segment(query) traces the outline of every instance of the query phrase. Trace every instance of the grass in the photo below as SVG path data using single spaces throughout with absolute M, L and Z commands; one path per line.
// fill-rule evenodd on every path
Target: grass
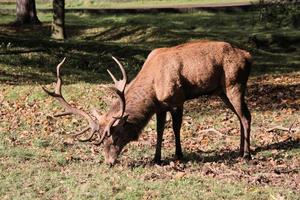
M 162 46 L 169 46 L 196 39 L 210 39 L 225 40 L 253 52 L 258 66 L 253 70 L 253 74 L 274 73 L 282 73 L 295 71 L 299 61 L 299 32 L 294 28 L 288 27 L 268 29 L 262 24 L 255 24 L 255 16 L 252 12 L 245 13 L 237 18 L 235 14 L 201 12 L 193 13 L 171 14 L 162 13 L 154 15 L 148 14 L 136 14 L 102 15 L 100 20 L 98 15 L 80 14 L 67 14 L 67 34 L 69 38 L 66 43 L 57 42 L 49 40 L 51 15 L 40 13 L 39 17 L 45 24 L 41 27 L 36 27 L 33 31 L 29 29 L 17 30 L 1 27 L 6 34 L 1 34 L 2 51 L 18 52 L 24 50 L 39 51 L 31 54 L 11 54 L 1 57 L 8 74 L 0 78 L 5 80 L 10 78 L 8 71 L 19 69 L 21 74 L 23 69 L 27 75 L 22 76 L 14 75 L 24 81 L 39 82 L 41 77 L 47 83 L 53 82 L 53 77 L 48 68 L 44 69 L 45 61 L 53 73 L 53 67 L 57 62 L 58 58 L 65 56 L 68 58 L 65 68 L 66 72 L 69 76 L 67 80 L 85 81 L 92 82 L 98 81 L 103 82 L 107 78 L 105 69 L 112 65 L 110 54 L 115 56 L 126 62 L 125 65 L 131 77 L 136 74 L 151 49 Z M 290 38 L 289 50 L 283 44 L 274 42 L 274 37 L 283 39 Z M 15 20 L 13 16 L 2 14 L 5 23 Z M 96 73 L 97 79 L 88 77 L 91 70 Z M 83 71 L 77 68 L 81 65 L 90 71 Z M 260 43 L 265 44 L 261 48 L 256 48 Z M 9 65 L 15 65 L 18 67 L 11 69 Z M 16 36 L 23 34 L 22 38 Z M 270 40 L 264 39 L 271 36 Z M 35 38 L 34 42 L 29 38 Z M 260 38 L 257 42 L 254 38 Z M 40 76 L 35 76 L 36 72 Z
M 182 199 L 186 198 L 193 199 L 233 199 L 237 198 L 242 199 L 265 199 L 283 196 L 289 199 L 294 199 L 298 196 L 290 190 L 265 186 L 251 186 L 244 183 L 231 183 L 226 180 L 217 180 L 213 178 L 204 178 L 200 175 L 193 173 L 187 174 L 183 177 L 177 176 L 178 172 L 174 171 L 167 172 L 156 166 L 138 167 L 129 170 L 120 166 L 115 167 L 110 169 L 103 165 L 99 165 L 96 161 L 66 160 L 65 155 L 61 153 L 50 157 L 49 154 L 43 153 L 38 154 L 30 152 L 21 153 L 9 152 L 5 155 L 10 158 L 2 166 L 2 171 L 7 176 L 2 177 L 0 193 L 4 199 L 8 199 L 13 195 L 15 199 L 50 199 L 54 198 L 63 199 L 140 199 L 148 198 L 155 199 Z M 13 171 L 10 167 L 15 165 Z
M 115 0 L 111 1 L 105 0 L 70 0 L 65 3 L 66 8 L 129 8 L 152 7 L 169 6 L 192 5 L 211 4 L 234 3 L 244 3 L 253 2 L 249 0 L 192 0 L 152 0 L 148 1 L 142 0 L 135 0 L 119 1 Z M 52 8 L 52 2 L 48 0 L 37 0 L 36 5 L 38 9 L 48 8 Z M 2 3 L 3 5 L 2 9 L 3 8 L 15 8 L 15 3 L 16 2 L 12 1 L 10 2 Z
M 66 19 L 68 39 L 63 43 L 49 39 L 51 18 L 51 13 L 38 13 L 44 26 L 19 28 L 14 28 L 6 25 L 14 20 L 14 16 L 9 14 L 1 14 L 0 41 L 0 199 L 6 199 L 300 199 L 298 182 L 300 162 L 299 133 L 282 131 L 266 132 L 266 129 L 274 125 L 299 126 L 299 114 L 300 106 L 298 90 L 300 82 L 299 67 L 299 29 L 288 25 L 284 27 L 270 29 L 263 24 L 257 22 L 255 12 L 201 12 L 175 14 L 170 13 L 144 14 L 89 14 L 67 13 Z M 61 110 L 60 106 L 42 92 L 40 85 L 46 85 L 50 88 L 55 80 L 55 66 L 66 55 L 67 61 L 63 68 L 63 76 L 65 83 L 63 91 L 67 100 L 87 111 L 94 106 L 104 113 L 111 101 L 111 95 L 105 86 L 111 82 L 106 72 L 106 68 L 117 69 L 110 56 L 114 55 L 122 60 L 131 79 L 137 74 L 148 54 L 153 48 L 178 44 L 184 42 L 203 38 L 228 41 L 252 52 L 255 62 L 249 82 L 247 100 L 253 116 L 252 133 L 253 162 L 245 162 L 237 158 L 239 138 L 237 118 L 215 97 L 205 97 L 188 102 L 185 106 L 184 122 L 182 129 L 182 145 L 184 150 L 185 160 L 178 162 L 173 159 L 174 149 L 174 138 L 169 121 L 164 138 L 163 155 L 164 163 L 159 167 L 151 163 L 155 148 L 155 122 L 153 117 L 138 141 L 129 144 L 119 159 L 120 163 L 111 169 L 103 164 L 102 148 L 74 141 L 67 134 L 84 126 L 82 119 L 70 117 L 56 119 L 51 116 Z M 199 134 L 199 131 L 213 126 L 225 135 L 217 135 L 213 133 Z M 285 41 L 290 41 L 288 46 L 279 42 L 278 37 Z M 287 169 L 296 171 L 283 172 Z

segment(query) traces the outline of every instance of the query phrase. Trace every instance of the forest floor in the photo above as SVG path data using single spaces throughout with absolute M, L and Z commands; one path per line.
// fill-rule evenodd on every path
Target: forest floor
M 49 38 L 52 15 L 48 13 L 39 14 L 43 26 L 19 28 L 8 25 L 15 19 L 11 14 L 0 14 L 1 21 L 0 30 L 0 199 L 7 199 L 300 199 L 300 77 L 300 34 L 297 28 L 291 26 L 279 27 L 271 27 L 256 20 L 257 12 L 197 12 L 174 14 L 170 13 L 146 14 L 90 14 L 68 13 L 66 17 L 68 39 L 64 42 L 56 41 Z M 76 117 L 54 118 L 53 114 L 60 111 L 61 107 L 41 90 L 41 84 L 51 89 L 55 80 L 55 67 L 63 57 L 67 57 L 66 65 L 62 68 L 65 84 L 63 92 L 69 102 L 86 110 L 96 106 L 102 113 L 107 110 L 113 99 L 112 94 L 106 87 L 111 81 L 105 69 L 110 68 L 114 73 L 118 71 L 110 56 L 112 55 L 120 59 L 132 79 L 140 69 L 149 52 L 156 47 L 169 46 L 197 39 L 224 40 L 253 53 L 254 63 L 248 84 L 247 101 L 252 114 L 251 146 L 254 158 L 248 162 L 238 157 L 239 139 L 239 123 L 234 114 L 215 96 L 206 96 L 186 102 L 181 137 L 184 156 L 183 162 L 174 159 L 174 139 L 169 119 L 166 126 L 163 145 L 163 165 L 155 165 L 152 161 L 156 144 L 155 117 L 151 120 L 137 141 L 130 143 L 119 157 L 119 162 L 111 169 L 103 163 L 102 148 L 88 143 L 80 143 L 68 135 L 86 125 L 85 121 Z M 200 132 L 211 127 L 220 132 Z

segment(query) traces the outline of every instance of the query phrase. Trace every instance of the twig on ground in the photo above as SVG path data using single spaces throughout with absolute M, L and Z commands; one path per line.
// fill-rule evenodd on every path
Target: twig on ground
M 291 130 L 293 132 L 298 132 L 300 128 L 298 127 L 294 128 L 293 129 L 291 125 L 289 128 L 288 128 L 281 126 L 276 126 L 272 127 L 266 130 L 268 132 L 272 132 L 270 131 L 277 130 L 288 131 L 290 134 Z
M 289 134 L 291 130 L 296 121 L 292 121 L 294 122 L 290 125 L 288 133 L 289 131 Z
M 293 169 L 276 169 L 273 171 L 277 174 L 288 173 L 298 173 L 300 170 L 300 168 L 297 168 Z

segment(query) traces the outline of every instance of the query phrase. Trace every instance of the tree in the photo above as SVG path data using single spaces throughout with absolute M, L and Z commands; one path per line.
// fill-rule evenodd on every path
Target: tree
M 17 17 L 15 24 L 19 25 L 30 24 L 41 24 L 37 16 L 35 0 L 17 0 L 16 3 L 16 19 Z
M 52 31 L 52 38 L 57 39 L 65 39 L 66 36 L 65 31 L 65 19 L 64 21 L 65 15 L 65 0 L 53 0 L 53 14 Z

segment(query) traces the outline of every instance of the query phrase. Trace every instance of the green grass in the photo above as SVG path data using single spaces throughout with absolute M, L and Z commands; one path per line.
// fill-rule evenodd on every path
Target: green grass
M 109 56 L 113 55 L 121 59 L 131 77 L 135 75 L 150 51 L 156 47 L 176 45 L 190 40 L 205 39 L 224 40 L 246 49 L 253 53 L 257 65 L 252 71 L 254 75 L 269 73 L 282 73 L 296 71 L 299 64 L 299 31 L 295 28 L 288 26 L 280 28 L 267 29 L 263 24 L 256 23 L 256 14 L 252 12 L 246 12 L 239 16 L 229 13 L 194 12 L 190 13 L 172 14 L 162 13 L 154 15 L 150 14 L 119 14 L 101 15 L 100 19 L 98 15 L 69 13 L 66 17 L 68 41 L 63 43 L 49 40 L 50 32 L 50 23 L 52 17 L 50 13 L 40 13 L 39 17 L 45 24 L 41 27 L 36 27 L 32 30 L 28 28 L 18 31 L 4 27 L 0 39 L 1 45 L 0 52 L 16 52 L 26 50 L 38 51 L 34 53 L 1 55 L 1 62 L 7 73 L 0 78 L 4 80 L 10 79 L 12 73 L 22 81 L 51 83 L 54 78 L 50 72 L 54 73 L 54 67 L 60 58 L 66 56 L 67 60 L 64 70 L 68 81 L 75 80 L 97 83 L 107 81 L 106 68 L 114 66 Z M 11 15 L 2 14 L 5 23 L 13 22 L 15 16 Z M 288 41 L 289 47 L 285 46 L 286 42 L 281 44 L 280 41 Z M 259 48 L 255 48 L 260 43 L 265 44 Z M 259 38 L 258 44 L 253 38 Z M 16 68 L 9 68 L 12 64 Z M 22 37 L 17 36 L 22 33 Z
M 192 0 L 147 0 L 149 1 L 141 0 L 134 0 L 120 1 L 112 0 L 114 1 L 102 0 L 69 0 L 65 3 L 66 8 L 127 8 L 150 7 L 171 6 L 190 5 L 213 4 L 232 3 L 236 3 L 253 2 L 255 1 L 247 0 Z M 49 1 L 41 0 L 37 0 L 36 3 L 38 9 L 47 8 L 52 8 L 52 2 L 48 0 Z M 3 8 L 15 8 L 15 2 L 10 2 L 6 3 L 2 3 L 3 5 L 2 9 Z
M 52 15 L 48 13 L 38 13 L 44 26 L 16 28 L 5 25 L 15 20 L 13 15 L 1 14 L 0 41 L 0 199 L 7 199 L 300 199 L 297 183 L 299 171 L 277 174 L 273 171 L 280 169 L 296 169 L 300 167 L 299 155 L 300 153 L 299 136 L 294 132 L 289 133 L 280 131 L 266 132 L 266 129 L 274 125 L 299 126 L 299 96 L 297 92 L 300 80 L 299 69 L 300 37 L 298 29 L 289 25 L 279 28 L 268 29 L 265 25 L 257 22 L 255 12 L 201 12 L 175 14 L 170 13 L 144 14 L 103 14 L 99 15 L 68 13 L 66 17 L 68 39 L 64 42 L 59 42 L 49 39 Z M 107 67 L 116 73 L 117 69 L 110 56 L 114 55 L 121 60 L 132 79 L 140 69 L 149 52 L 156 47 L 176 45 L 184 42 L 203 38 L 228 41 L 252 52 L 255 62 L 249 82 L 247 100 L 252 113 L 252 147 L 254 151 L 254 162 L 247 163 L 236 158 L 239 142 L 238 123 L 236 117 L 215 97 L 205 97 L 186 103 L 184 123 L 182 129 L 182 145 L 184 150 L 185 160 L 181 162 L 174 161 L 174 137 L 169 122 L 164 137 L 163 166 L 156 166 L 151 163 L 155 148 L 155 121 L 152 119 L 139 140 L 128 145 L 114 168 L 109 168 L 103 163 L 102 148 L 72 140 L 68 134 L 80 129 L 87 123 L 77 117 L 53 118 L 53 113 L 59 112 L 62 108 L 55 102 L 44 94 L 39 85 L 46 85 L 51 89 L 55 80 L 55 66 L 66 55 L 67 60 L 62 70 L 65 83 L 63 92 L 67 100 L 87 111 L 94 106 L 104 113 L 112 100 L 111 95 L 105 85 L 112 82 L 106 72 Z M 219 135 L 214 133 L 198 134 L 199 131 L 213 126 L 225 135 Z M 256 37 L 265 44 L 259 47 L 250 39 Z M 290 41 L 283 44 L 279 41 Z
M 300 197 L 292 191 L 287 189 L 265 186 L 253 186 L 242 183 L 231 183 L 225 180 L 219 180 L 212 178 L 204 178 L 196 173 L 190 173 L 180 178 L 176 178 L 177 171 L 172 170 L 166 171 L 159 167 L 154 166 L 138 167 L 131 170 L 118 166 L 110 169 L 93 161 L 70 161 L 66 164 L 63 158 L 63 154 L 51 157 L 46 154 L 39 155 L 34 158 L 22 155 L 17 155 L 26 158 L 21 163 L 16 165 L 15 154 L 8 154 L 9 158 L 1 167 L 1 185 L 0 194 L 4 199 L 12 197 L 15 199 L 50 199 L 54 198 L 61 199 L 142 199 L 146 198 L 157 199 L 239 199 L 269 199 L 283 197 L 287 199 L 296 199 Z M 14 165 L 13 170 L 10 169 Z
M 70 8 L 83 7 L 89 7 L 110 8 L 129 8 L 146 7 L 150 7 L 169 6 L 191 5 L 208 4 L 218 4 L 222 3 L 251 2 L 248 0 L 227 0 L 223 1 L 217 0 L 188 0 L 190 1 L 182 0 L 153 0 L 147 1 L 143 0 L 139 0 L 137 1 L 124 1 L 120 2 L 108 1 L 89 1 L 69 2 L 69 3 L 65 5 Z

